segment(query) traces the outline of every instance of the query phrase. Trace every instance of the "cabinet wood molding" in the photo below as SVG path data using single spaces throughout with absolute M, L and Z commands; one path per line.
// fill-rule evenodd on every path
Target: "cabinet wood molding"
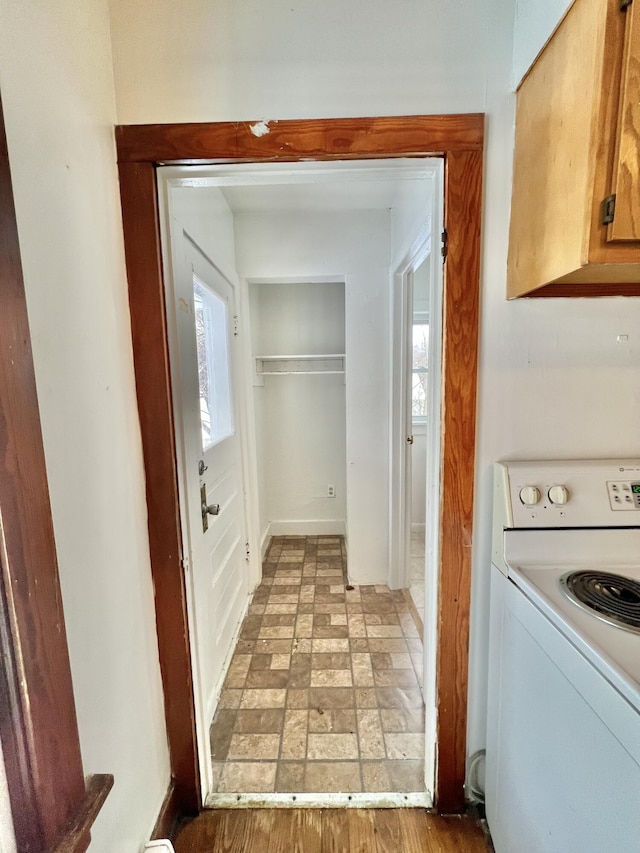
M 508 267 L 508 297 L 553 295 L 557 286 L 557 295 L 640 295 L 640 14 L 637 1 L 621 11 L 619 0 L 576 0 L 521 84 L 517 95 L 515 152 Z

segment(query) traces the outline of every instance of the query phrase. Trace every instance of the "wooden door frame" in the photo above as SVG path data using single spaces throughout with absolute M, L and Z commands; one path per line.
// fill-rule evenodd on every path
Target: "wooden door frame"
M 0 102 L 0 655 L 0 736 L 17 848 L 20 853 L 84 853 L 90 844 L 90 828 L 113 783 L 112 775 L 100 774 L 84 779 L 66 634 L 43 445 L 4 119 Z
M 435 805 L 440 812 L 458 812 L 464 807 L 472 518 L 473 503 L 484 115 L 480 114 L 272 121 L 265 127 L 257 122 L 117 126 L 116 132 L 137 392 L 145 463 L 152 573 L 155 588 L 157 628 L 172 772 L 177 802 L 184 811 L 197 813 L 201 802 L 184 576 L 181 566 L 183 550 L 178 513 L 177 475 L 157 194 L 156 170 L 159 165 L 249 162 L 293 162 L 306 159 L 327 160 L 438 156 L 444 158 L 444 223 L 448 238 L 443 288 L 443 337 L 440 550 L 437 671 L 438 717 Z

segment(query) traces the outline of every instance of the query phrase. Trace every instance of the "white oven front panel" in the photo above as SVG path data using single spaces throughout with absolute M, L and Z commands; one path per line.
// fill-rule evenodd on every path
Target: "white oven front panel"
M 640 715 L 530 601 L 513 583 L 492 568 L 492 616 L 490 697 L 486 776 L 487 817 L 496 853 L 631 853 L 638 850 L 640 834 Z

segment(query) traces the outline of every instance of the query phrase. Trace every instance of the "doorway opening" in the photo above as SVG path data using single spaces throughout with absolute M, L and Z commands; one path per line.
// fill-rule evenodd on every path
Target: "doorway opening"
M 270 800 L 274 796 L 350 801 L 432 805 L 435 773 L 435 689 L 426 691 L 432 703 L 424 715 L 424 677 L 435 686 L 435 655 L 422 656 L 423 599 L 419 616 L 409 596 L 410 566 L 397 566 L 389 542 L 400 533 L 393 529 L 389 482 L 397 480 L 411 493 L 411 466 L 396 472 L 391 445 L 395 395 L 393 289 L 399 258 L 408 277 L 399 308 L 413 322 L 414 300 L 432 298 L 441 306 L 441 275 L 432 272 L 431 232 L 441 233 L 442 160 L 426 159 L 255 167 L 166 168 L 159 171 L 174 414 L 179 447 L 179 489 L 189 582 L 187 586 L 200 770 L 207 805 Z M 424 452 L 413 483 L 422 482 L 419 529 L 425 534 L 427 465 Z M 438 570 L 435 561 L 429 614 L 435 634 Z M 402 405 L 410 414 L 414 368 L 410 366 Z M 430 541 L 439 538 L 439 503 L 431 515 Z M 227 430 L 213 436 L 213 423 L 221 406 Z M 429 469 L 439 495 L 439 467 Z M 439 377 L 430 387 L 435 398 L 441 393 Z M 213 333 L 202 318 L 218 317 Z M 438 324 L 431 347 L 441 347 Z
M 166 802 L 190 814 L 202 805 L 192 676 L 195 662 L 189 643 L 183 536 L 178 508 L 176 438 L 173 414 L 157 186 L 157 168 L 169 164 L 246 163 L 261 164 L 309 161 L 324 163 L 357 158 L 440 157 L 444 165 L 444 225 L 448 236 L 443 288 L 442 393 L 439 508 L 441 517 L 436 661 L 436 809 L 449 813 L 464 806 L 466 704 L 475 413 L 483 132 L 484 116 L 478 114 L 340 119 L 286 120 L 267 124 L 230 123 L 122 126 L 116 130 L 138 400 L 147 483 L 151 564 L 156 597 L 157 626 L 173 783 Z M 250 570 L 257 558 L 250 554 Z M 350 550 L 355 538 L 350 530 Z

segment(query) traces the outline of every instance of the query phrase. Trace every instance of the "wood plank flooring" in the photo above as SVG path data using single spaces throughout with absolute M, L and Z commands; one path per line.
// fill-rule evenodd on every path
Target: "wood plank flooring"
M 433 815 L 422 809 L 239 809 L 206 811 L 182 830 L 174 844 L 176 853 L 249 853 L 254 850 L 263 853 L 490 853 L 491 849 L 479 824 L 466 817 Z

